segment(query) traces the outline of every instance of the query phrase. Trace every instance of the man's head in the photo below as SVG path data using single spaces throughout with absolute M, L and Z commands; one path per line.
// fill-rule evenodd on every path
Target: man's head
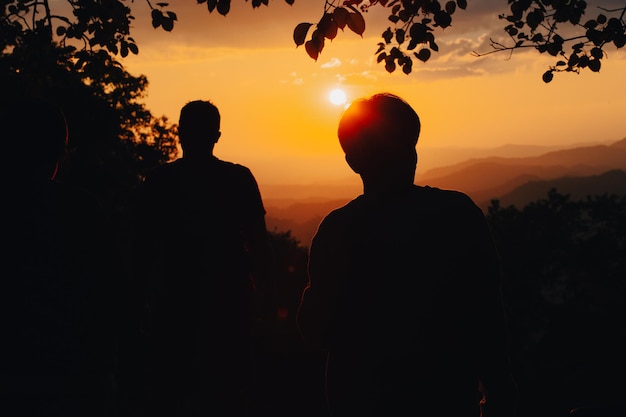
M 68 132 L 65 116 L 58 106 L 46 99 L 40 98 L 24 98 L 13 101 L 3 101 L 0 107 L 0 123 L 8 157 L 4 168 L 10 170 L 17 178 L 28 178 L 53 179 L 56 173 L 58 164 L 64 152 L 67 144 Z
M 345 153 L 347 162 L 354 171 L 362 175 L 371 176 L 381 175 L 391 170 L 400 170 L 414 173 L 417 160 L 415 147 L 419 137 L 421 124 L 418 115 L 410 105 L 398 96 L 387 93 L 380 93 L 367 98 L 357 99 L 349 106 L 342 116 L 338 128 L 338 136 L 341 146 Z
M 220 129 L 220 114 L 218 108 L 211 101 L 196 100 L 187 103 L 181 110 L 179 121 L 179 138 L 184 153 L 193 154 L 199 154 L 212 153 L 213 147 L 218 140 L 221 134 Z

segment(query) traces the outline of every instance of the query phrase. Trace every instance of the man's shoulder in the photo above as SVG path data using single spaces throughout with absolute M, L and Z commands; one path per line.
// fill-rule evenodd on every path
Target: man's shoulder
M 359 216 L 359 214 L 363 209 L 365 200 L 363 195 L 361 195 L 341 206 L 336 208 L 327 213 L 323 218 L 319 226 L 319 229 L 340 229 L 345 227 L 345 225 L 353 219 Z
M 475 207 L 476 205 L 470 196 L 463 192 L 458 190 L 446 189 L 428 186 L 421 186 L 415 185 L 413 188 L 413 195 L 428 206 L 440 207 Z
M 350 215 L 352 213 L 359 210 L 362 205 L 363 205 L 365 200 L 363 195 L 358 195 L 360 196 L 354 198 L 343 205 L 336 208 L 332 210 L 327 214 L 326 218 L 337 218 Z
M 242 164 L 234 162 L 224 160 L 216 158 L 215 161 L 216 165 L 221 169 L 231 171 L 229 172 L 237 173 L 243 175 L 252 175 L 251 170 L 246 166 Z
M 180 170 L 182 163 L 182 159 L 176 159 L 176 160 L 165 163 L 160 164 L 151 168 L 146 171 L 145 176 L 147 178 L 153 179 L 154 178 L 158 178 L 171 175 L 179 170 Z

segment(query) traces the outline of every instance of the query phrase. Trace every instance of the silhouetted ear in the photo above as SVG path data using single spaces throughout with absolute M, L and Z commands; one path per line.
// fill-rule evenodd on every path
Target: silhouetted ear
M 345 156 L 346 163 L 347 162 L 350 167 L 355 173 L 360 174 L 360 170 L 358 162 L 358 158 L 355 158 L 354 155 L 350 154 L 351 155 L 347 154 Z

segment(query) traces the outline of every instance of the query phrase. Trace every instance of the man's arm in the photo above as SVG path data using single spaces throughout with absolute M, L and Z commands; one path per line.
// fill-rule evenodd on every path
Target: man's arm
M 331 342 L 332 327 L 341 297 L 343 277 L 343 272 L 339 242 L 341 241 L 336 227 L 332 227 L 328 216 L 322 223 L 312 241 L 309 256 L 308 270 L 309 280 L 307 285 L 303 291 L 297 314 L 297 320 L 298 328 L 302 338 L 311 346 L 320 349 L 328 349 Z
M 260 216 L 252 224 L 247 234 L 247 242 L 251 265 L 251 271 L 255 286 L 255 294 L 263 308 L 276 309 L 273 305 L 273 295 L 275 290 L 273 277 L 274 269 L 274 255 L 268 234 L 265 221 L 264 216 Z
M 273 250 L 267 228 L 265 218 L 266 213 L 257 181 L 252 173 L 247 167 L 240 166 L 240 173 L 243 179 L 242 186 L 241 204 L 246 208 L 243 219 L 243 232 L 250 261 L 251 273 L 255 288 L 256 314 L 263 316 L 267 314 L 275 315 L 277 309 L 274 297 L 275 290 L 274 273 L 275 262 Z

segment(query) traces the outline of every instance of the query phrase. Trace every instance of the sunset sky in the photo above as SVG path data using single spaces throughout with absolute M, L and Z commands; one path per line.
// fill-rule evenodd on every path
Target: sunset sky
M 562 145 L 614 142 L 626 137 L 626 82 L 626 51 L 609 46 L 604 49 L 608 54 L 599 73 L 557 74 L 551 84 L 545 84 L 540 76 L 556 59 L 531 49 L 516 51 L 511 57 L 505 52 L 477 58 L 470 55 L 471 51 L 486 52 L 490 50 L 489 38 L 503 38 L 504 22 L 497 16 L 507 11 L 506 0 L 469 1 L 467 10 L 457 10 L 451 27 L 435 33 L 440 49 L 427 63 L 415 62 L 410 76 L 397 71 L 390 75 L 375 59 L 376 46 L 384 29 L 389 26 L 387 10 L 377 6 L 365 15 L 367 26 L 363 38 L 347 30 L 326 45 L 317 62 L 307 55 L 303 46 L 296 48 L 292 35 L 294 27 L 301 22 L 317 22 L 323 11 L 324 0 L 296 0 L 292 7 L 281 0 L 271 0 L 269 6 L 253 9 L 250 2 L 233 0 L 231 12 L 225 17 L 191 1 L 172 1 L 167 9 L 177 13 L 178 19 L 172 32 L 151 28 L 148 4 L 138 0 L 131 4 L 136 19 L 132 35 L 139 45 L 139 54 L 122 60 L 126 68 L 133 75 L 146 75 L 149 81 L 147 106 L 157 116 L 164 115 L 176 123 L 181 106 L 193 99 L 209 99 L 219 107 L 222 115 L 222 137 L 214 150 L 218 157 L 247 165 L 253 170 L 260 184 L 282 184 L 327 183 L 355 178 L 345 163 L 336 138 L 336 126 L 343 107 L 331 104 L 328 95 L 333 88 L 340 87 L 345 91 L 349 100 L 383 91 L 395 93 L 406 99 L 417 111 L 422 121 L 422 132 L 417 150 L 424 149 L 416 176 L 434 165 L 424 157 L 428 148 L 496 147 L 503 144 Z M 596 17 L 597 5 L 623 7 L 622 2 L 610 1 L 588 1 L 587 17 Z

